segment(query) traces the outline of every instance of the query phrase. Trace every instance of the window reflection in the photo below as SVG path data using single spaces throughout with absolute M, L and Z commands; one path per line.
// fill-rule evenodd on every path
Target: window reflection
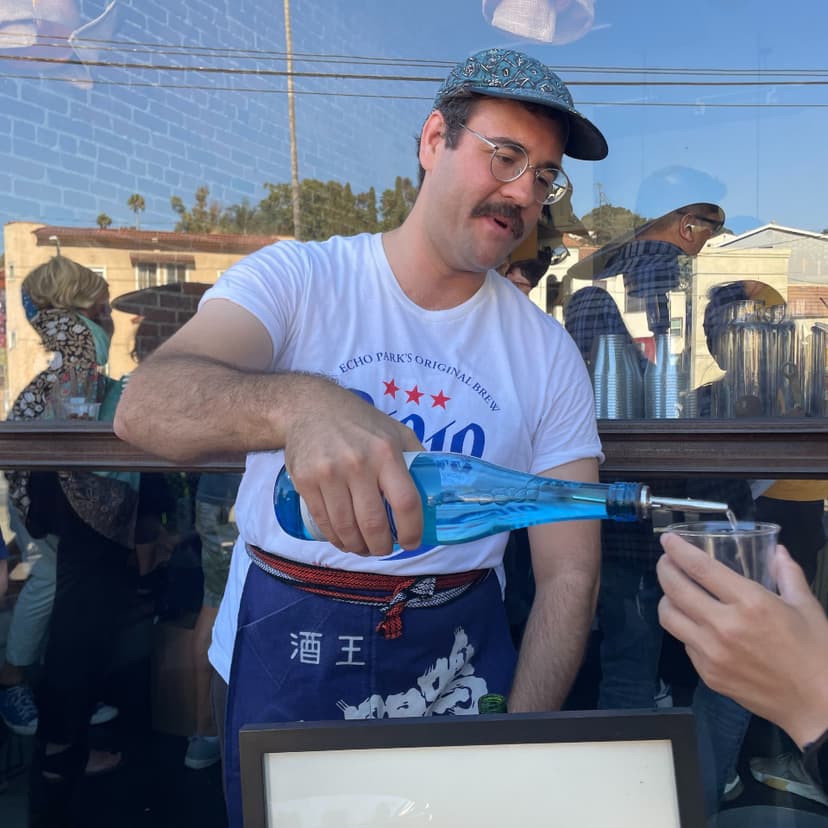
M 536 233 L 514 259 L 550 261 L 529 298 L 570 327 L 595 376 L 597 412 L 603 417 L 823 417 L 827 410 L 828 264 L 822 194 L 828 185 L 824 154 L 825 116 L 821 3 L 803 0 L 796 15 L 779 15 L 778 3 L 723 4 L 702 0 L 685 16 L 659 0 L 630 4 L 573 0 L 455 4 L 427 0 L 414 4 L 304 2 L 292 4 L 292 48 L 288 48 L 283 4 L 135 3 L 82 0 L 36 3 L 8 0 L 0 24 L 0 221 L 4 228 L 0 276 L 0 373 L 5 415 L 28 411 L 76 423 L 101 416 L 101 382 L 129 375 L 137 351 L 184 322 L 206 286 L 244 255 L 279 239 L 393 229 L 416 198 L 416 156 L 413 139 L 447 66 L 481 46 L 513 37 L 575 85 L 584 114 L 607 131 L 612 153 L 594 168 L 572 162 L 572 196 L 544 211 Z M 49 407 L 35 394 L 15 411 L 14 400 L 62 349 L 46 344 L 27 320 L 21 289 L 23 278 L 58 252 L 104 279 L 114 308 L 110 352 L 88 357 L 95 371 L 54 374 L 65 393 Z M 131 596 L 129 629 L 151 639 L 156 675 L 166 672 L 151 713 L 127 689 L 147 674 L 122 672 L 116 700 L 141 711 L 140 728 L 162 732 L 170 775 L 182 767 L 194 711 L 167 701 L 184 698 L 190 673 L 169 667 L 188 658 L 193 619 L 152 629 L 155 606 Z M 818 481 L 737 481 L 766 519 L 778 521 L 825 603 L 823 485 Z M 46 565 L 28 569 L 28 584 L 53 585 L 57 534 L 31 546 L 19 511 L 0 516 L 2 531 Z M 217 775 L 197 819 L 200 798 L 184 779 L 176 807 L 202 827 L 222 819 Z M 653 265 L 662 240 L 643 231 L 668 214 L 695 243 Z M 200 571 L 189 557 L 173 593 L 190 612 L 200 609 Z M 643 249 L 613 273 L 595 265 L 636 242 Z M 638 618 L 654 619 L 652 571 L 647 571 Z M 176 474 L 175 506 L 194 497 L 197 482 Z M 677 209 L 695 205 L 719 205 L 729 216 L 719 234 L 714 211 Z M 286 85 L 290 57 L 296 118 L 292 130 Z M 624 536 L 606 543 L 624 548 Z M 148 561 L 164 554 L 153 546 Z

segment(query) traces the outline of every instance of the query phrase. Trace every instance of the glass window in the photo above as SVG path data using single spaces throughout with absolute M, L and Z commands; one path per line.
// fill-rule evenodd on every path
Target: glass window
M 29 417 L 92 428 L 78 420 L 106 419 L 105 394 L 193 315 L 204 292 L 247 256 L 268 245 L 395 229 L 409 214 L 419 193 L 417 138 L 442 81 L 455 63 L 481 47 L 511 45 L 550 65 L 568 86 L 578 109 L 604 132 L 611 150 L 603 161 L 562 160 L 573 190 L 543 213 L 510 258 L 550 257 L 542 285 L 527 298 L 571 330 L 590 370 L 598 415 L 604 428 L 662 432 L 647 420 L 680 421 L 675 428 L 742 428 L 823 423 L 828 410 L 828 230 L 823 195 L 828 188 L 824 2 L 804 0 L 790 9 L 770 0 L 725 3 L 701 0 L 680 10 L 662 0 L 484 0 L 389 3 L 382 0 L 247 0 L 241 3 L 74 0 L 38 4 L 9 0 L 0 6 L 0 286 L 0 399 L 7 418 L 31 381 L 60 360 L 31 323 L 35 310 L 21 291 L 24 278 L 58 253 L 104 279 L 112 302 L 113 334 L 87 325 L 96 367 L 83 376 L 64 371 L 62 409 L 42 405 Z M 128 562 L 135 585 L 125 605 L 139 617 L 137 687 L 168 664 L 188 664 L 194 619 L 201 602 L 200 572 L 192 522 L 195 478 L 173 471 L 163 483 L 172 491 L 150 551 L 137 549 Z M 808 531 L 790 541 L 810 566 L 821 548 L 824 484 L 813 480 L 764 480 L 739 478 L 744 511 Z M 196 726 L 187 670 L 175 668 L 142 711 L 181 766 Z M 456 424 L 440 401 L 451 398 L 446 387 L 436 395 L 430 439 L 442 440 Z M 188 813 L 200 800 L 182 783 L 175 824 L 208 824 Z M 221 790 L 215 777 L 206 811 L 221 821 Z M 119 688 L 128 710 L 132 675 L 126 668 Z M 11 534 L 12 515 L 0 504 L 0 529 Z M 153 632 L 152 619 L 167 612 L 162 632 Z M 137 580 L 157 568 L 159 583 Z M 692 695 L 685 686 L 674 695 L 681 704 Z M 172 531 L 177 519 L 185 529 L 183 541 Z M 89 475 L 97 485 L 116 476 Z M 659 683 L 648 697 L 668 695 Z

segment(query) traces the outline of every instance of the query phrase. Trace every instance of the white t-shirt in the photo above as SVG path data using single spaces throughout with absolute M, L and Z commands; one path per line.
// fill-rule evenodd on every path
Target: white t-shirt
M 227 271 L 202 299 L 228 298 L 258 317 L 274 341 L 271 370 L 324 373 L 413 429 L 427 450 L 468 453 L 499 465 L 536 473 L 582 458 L 602 458 L 594 415 L 592 391 L 582 358 L 566 331 L 493 270 L 475 295 L 456 308 L 428 311 L 411 302 L 400 288 L 386 259 L 380 235 L 365 234 L 350 238 L 336 237 L 322 243 L 278 242 L 251 255 Z M 239 536 L 209 652 L 211 663 L 228 680 L 238 608 L 250 560 L 242 546 L 246 542 L 290 559 L 321 566 L 398 575 L 447 573 L 500 566 L 507 533 L 466 544 L 436 547 L 413 554 L 403 550 L 381 558 L 349 555 L 324 542 L 300 541 L 282 532 L 273 510 L 273 486 L 284 461 L 282 451 L 250 453 L 235 507 Z

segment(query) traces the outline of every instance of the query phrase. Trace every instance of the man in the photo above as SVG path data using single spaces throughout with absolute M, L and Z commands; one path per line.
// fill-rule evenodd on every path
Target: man
M 506 268 L 505 277 L 528 297 L 549 268 L 550 257 L 546 255 L 531 259 L 524 259 L 513 262 Z
M 494 49 L 478 53 L 451 70 L 419 135 L 422 187 L 408 219 L 392 233 L 304 244 L 281 242 L 256 253 L 227 272 L 203 300 L 199 313 L 135 372 L 117 415 L 116 432 L 126 440 L 180 462 L 241 450 L 250 453 L 236 508 L 239 536 L 209 655 L 227 687 L 226 781 L 231 824 L 240 825 L 237 731 L 245 722 L 473 712 L 481 692 L 508 692 L 512 711 L 557 709 L 577 672 L 593 612 L 598 578 L 598 526 L 583 521 L 534 527 L 530 532 L 538 593 L 516 670 L 498 582 L 486 572 L 500 568 L 505 534 L 457 547 L 419 548 L 423 511 L 402 452 L 429 449 L 461 451 L 497 463 L 561 478 L 595 481 L 600 454 L 588 378 L 574 345 L 562 329 L 491 270 L 511 253 L 536 224 L 543 204 L 562 197 L 570 185 L 561 168 L 562 155 L 597 160 L 608 152 L 602 133 L 574 110 L 567 88 L 547 67 L 518 52 Z M 283 461 L 328 543 L 296 541 L 282 532 L 273 515 L 272 490 Z M 385 500 L 393 511 L 399 547 L 393 551 Z M 527 367 L 524 354 L 539 349 L 550 359 Z M 347 601 L 318 597 L 338 591 Z

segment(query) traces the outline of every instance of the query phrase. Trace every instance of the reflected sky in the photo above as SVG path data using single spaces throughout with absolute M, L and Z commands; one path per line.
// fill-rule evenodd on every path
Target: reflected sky
M 657 198 L 649 202 L 642 196 L 642 181 L 674 166 L 697 172 L 701 178 L 668 198 L 676 204 L 703 199 L 698 180 L 715 180 L 731 228 L 738 232 L 768 221 L 818 231 L 827 224 L 821 202 L 828 175 L 822 162 L 826 112 L 823 30 L 824 6 L 816 0 L 796 2 L 796 15 L 772 0 L 702 0 L 680 7 L 656 1 L 594 0 L 594 27 L 572 43 L 548 46 L 512 36 L 486 22 L 480 0 L 389 3 L 384 0 L 302 0 L 291 7 L 300 177 L 350 182 L 355 191 L 392 188 L 397 175 L 416 177 L 414 141 L 437 87 L 453 62 L 487 46 L 514 45 L 554 66 L 569 85 L 578 107 L 606 133 L 611 153 L 604 163 L 566 162 L 575 186 L 573 205 L 579 216 L 603 202 L 625 206 L 649 217 L 664 212 Z M 191 204 L 194 190 L 205 183 L 222 206 L 264 197 L 263 183 L 290 181 L 283 4 L 250 0 L 219 6 L 199 0 L 181 0 L 173 10 L 152 0 L 122 0 L 115 33 L 94 43 L 97 59 L 84 63 L 92 88 L 78 87 L 76 65 L 59 39 L 39 43 L 59 59 L 44 63 L 0 43 L 0 185 L 4 193 L 0 218 L 91 227 L 101 211 L 111 216 L 115 227 L 136 222 L 125 201 L 132 192 L 142 193 L 147 203 L 141 226 L 172 230 L 176 217 L 168 203 L 172 194 Z M 76 19 L 92 20 L 106 9 L 105 0 L 69 2 Z M 5 0 L 0 9 L 10 14 L 14 3 Z

